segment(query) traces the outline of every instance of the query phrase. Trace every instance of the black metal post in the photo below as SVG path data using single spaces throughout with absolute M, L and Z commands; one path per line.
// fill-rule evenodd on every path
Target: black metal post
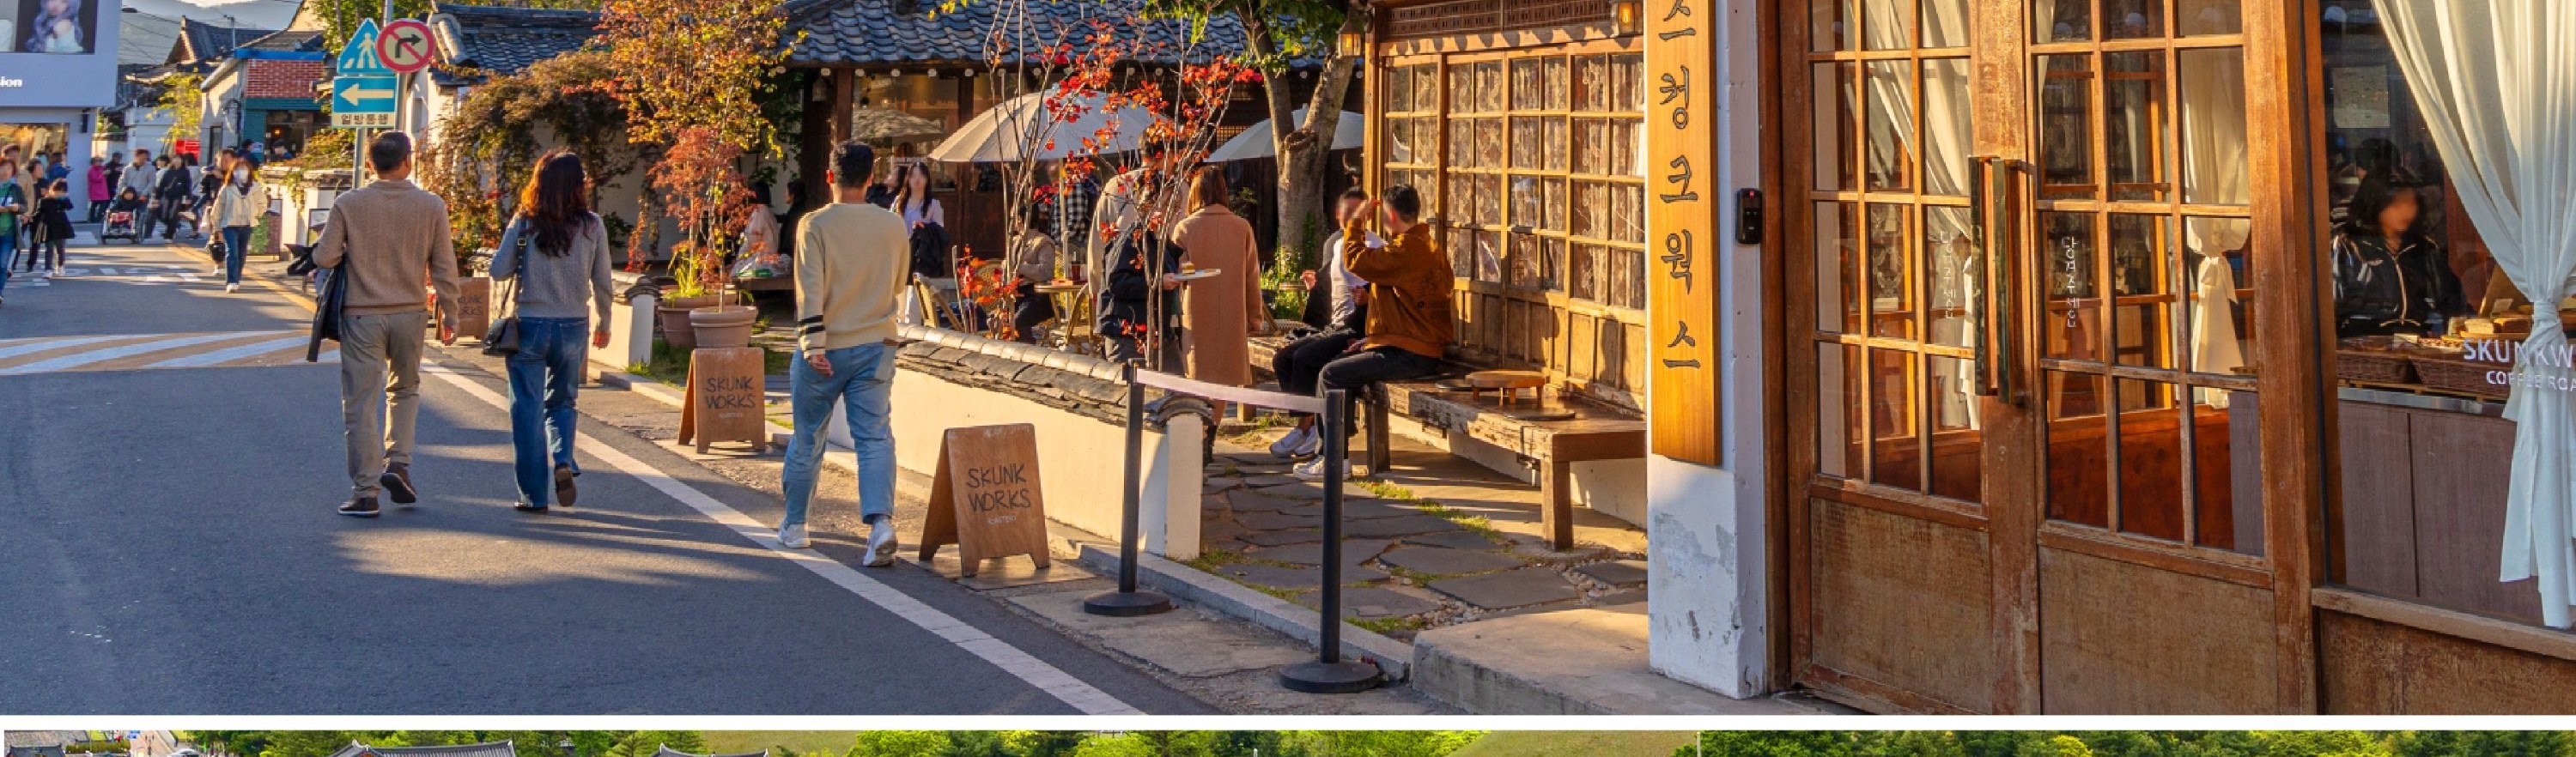
M 1282 685 L 1294 691 L 1323 694 L 1360 692 L 1378 687 L 1383 674 L 1373 662 L 1341 660 L 1341 643 L 1343 496 L 1347 461 L 1348 391 L 1334 388 L 1325 393 L 1326 407 L 1319 424 L 1323 438 L 1324 476 L 1320 603 L 1320 653 L 1318 662 L 1293 664 L 1281 670 Z
M 1122 617 L 1155 614 L 1174 609 L 1169 598 L 1159 593 L 1140 590 L 1138 584 L 1141 470 L 1145 395 L 1144 386 L 1136 380 L 1136 363 L 1131 361 L 1123 367 L 1122 378 L 1128 386 L 1124 465 L 1123 503 L 1120 542 L 1119 589 L 1094 595 L 1084 600 L 1084 610 L 1091 614 Z

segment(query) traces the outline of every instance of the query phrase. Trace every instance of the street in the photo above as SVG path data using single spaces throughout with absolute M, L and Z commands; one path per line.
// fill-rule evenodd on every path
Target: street
M 470 347 L 428 351 L 414 474 L 423 500 L 368 521 L 331 513 L 348 494 L 332 345 L 320 366 L 303 361 L 308 308 L 276 284 L 253 280 L 230 296 L 194 248 L 74 247 L 69 276 L 39 285 L 18 273 L 0 310 L 0 552 L 0 711 L 27 714 L 1085 714 L 1210 712 L 1199 700 L 920 568 L 856 569 L 853 537 L 816 533 L 822 551 L 779 551 L 769 539 L 779 502 L 655 444 L 585 416 L 580 507 L 539 516 L 513 512 L 506 383 L 463 356 Z

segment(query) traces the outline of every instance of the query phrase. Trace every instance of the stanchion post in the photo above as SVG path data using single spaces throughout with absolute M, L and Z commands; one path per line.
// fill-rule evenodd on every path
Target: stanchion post
M 1282 684 L 1293 691 L 1318 694 L 1351 693 L 1377 688 L 1383 676 L 1374 662 L 1341 660 L 1342 490 L 1347 466 L 1348 391 L 1335 388 L 1326 392 L 1324 409 L 1319 426 L 1323 437 L 1324 475 L 1320 603 L 1321 616 L 1319 661 L 1290 665 L 1281 671 Z
M 1090 614 L 1120 617 L 1148 615 L 1169 611 L 1174 608 L 1169 598 L 1159 593 L 1140 590 L 1138 580 L 1141 472 L 1145 387 L 1137 381 L 1135 361 L 1123 366 L 1122 377 L 1127 386 L 1127 423 L 1125 439 L 1123 503 L 1120 542 L 1118 590 L 1099 593 L 1085 599 L 1084 610 Z

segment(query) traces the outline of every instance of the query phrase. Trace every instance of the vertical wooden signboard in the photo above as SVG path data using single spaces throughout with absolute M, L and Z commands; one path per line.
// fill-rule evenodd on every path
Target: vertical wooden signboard
M 493 280 L 486 277 L 466 277 L 458 281 L 458 312 L 457 337 L 481 339 L 489 333 L 493 300 Z
M 766 386 L 764 373 L 765 351 L 756 347 L 710 348 L 693 350 L 678 441 L 693 444 L 703 454 L 713 442 L 749 442 L 757 454 L 768 449 L 765 418 Z
M 1039 568 L 1049 567 L 1049 553 L 1034 426 L 1029 423 L 949 429 L 944 435 L 934 475 L 928 515 L 918 554 L 924 564 L 932 560 L 943 544 L 958 544 L 962 575 L 975 576 L 982 560 L 1027 554 Z
M 1648 195 L 1649 275 L 1651 452 L 1668 457 L 1714 467 L 1720 462 L 1719 403 L 1721 374 L 1717 309 L 1722 261 L 1717 253 L 1727 244 L 1717 217 L 1728 198 L 1716 158 L 1717 96 L 1724 83 L 1715 66 L 1716 26 L 1712 0 L 1646 0 L 1644 8 Z

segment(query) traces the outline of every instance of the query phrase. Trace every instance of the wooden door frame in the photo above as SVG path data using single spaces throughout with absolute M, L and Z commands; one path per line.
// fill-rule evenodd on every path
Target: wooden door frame
M 2316 465 L 2319 449 L 2331 454 L 2334 439 L 2331 391 L 2321 390 L 2329 325 L 2316 311 L 2326 299 L 2315 250 L 2322 249 L 2325 177 L 2313 145 L 2303 139 L 2323 117 L 2314 93 L 2323 77 L 2316 35 L 2298 21 L 2315 17 L 2316 0 L 2244 4 L 2249 179 L 2257 302 L 2271 323 L 2298 324 L 2254 339 L 2261 404 L 2258 411 L 2265 539 L 2262 571 L 2226 570 L 2238 583 L 2264 583 L 2273 594 L 2275 686 L 2279 715 L 2319 711 L 2318 640 L 2312 589 L 2323 574 L 2323 529 L 2333 467 Z M 1816 401 L 1816 359 L 1813 290 L 1797 286 L 1812 269 L 1813 237 L 1790 229 L 1813 229 L 1809 166 L 1812 146 L 1808 0 L 1759 0 L 1757 12 L 1766 34 L 1760 79 L 1776 96 L 1762 98 L 1763 185 L 1774 200 L 1764 265 L 1766 349 L 1782 357 L 1766 367 L 1767 398 L 1779 414 L 1764 434 L 1772 449 L 1771 535 L 1775 634 L 1771 656 L 1783 684 L 1816 678 L 1809 624 L 1799 618 L 1812 609 L 1811 484 L 1817 465 Z M 2041 414 L 2029 399 L 2018 409 L 1986 415 L 1988 475 L 1981 509 L 1990 565 L 1996 672 L 1990 705 L 1999 714 L 2042 713 L 2039 574 L 2044 477 Z M 2024 38 L 2029 0 L 1970 0 L 1972 92 L 1977 122 L 1972 153 L 2029 160 L 2035 152 Z M 1908 710 L 1942 709 L 1932 702 L 1858 681 L 1833 681 L 1840 694 Z M 2036 329 L 2017 329 L 2015 348 L 2028 369 L 2039 346 Z M 2014 286 L 2023 314 L 2036 305 L 2027 270 Z M 2026 237 L 2036 225 L 2024 221 L 2014 229 Z

